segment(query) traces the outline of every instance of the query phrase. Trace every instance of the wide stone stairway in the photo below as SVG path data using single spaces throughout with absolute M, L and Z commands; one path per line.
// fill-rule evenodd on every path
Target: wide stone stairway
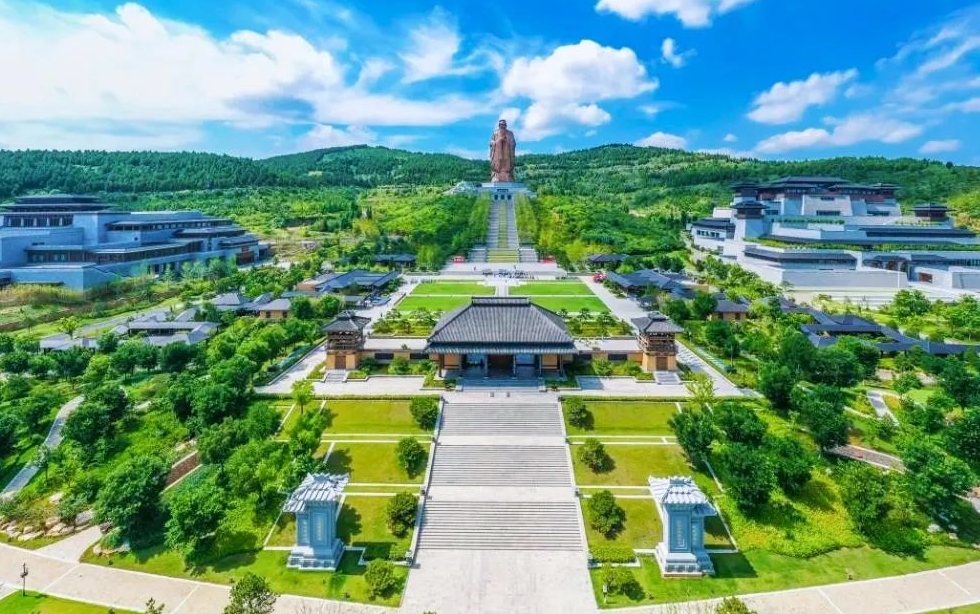
M 574 482 L 558 398 L 552 393 L 524 393 L 503 397 L 484 392 L 452 393 L 443 408 L 420 530 L 416 560 L 403 601 L 402 611 L 436 611 L 441 613 L 592 612 L 596 609 L 588 578 L 586 545 L 579 501 L 574 492 Z

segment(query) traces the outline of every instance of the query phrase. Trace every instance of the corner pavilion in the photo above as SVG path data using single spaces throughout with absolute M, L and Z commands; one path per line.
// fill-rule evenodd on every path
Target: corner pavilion
M 540 375 L 545 371 L 563 372 L 565 364 L 573 361 L 577 351 L 574 341 L 561 317 L 556 313 L 534 304 L 526 297 L 472 297 L 470 304 L 449 312 L 440 319 L 429 338 L 425 351 L 436 358 L 441 373 L 451 370 L 480 373 L 485 376 L 497 375 L 524 376 Z

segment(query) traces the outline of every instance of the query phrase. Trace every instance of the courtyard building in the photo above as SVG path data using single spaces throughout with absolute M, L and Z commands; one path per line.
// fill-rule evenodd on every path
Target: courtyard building
M 196 211 L 134 212 L 119 210 L 93 196 L 67 195 L 23 196 L 0 206 L 0 283 L 53 284 L 83 291 L 140 273 L 161 274 L 169 269 L 177 271 L 188 262 L 204 262 L 215 258 L 232 259 L 239 265 L 252 263 L 270 256 L 270 247 L 230 220 L 208 216 Z
M 675 340 L 677 334 L 683 332 L 683 328 L 678 325 L 665 315 L 658 312 L 653 312 L 646 317 L 632 320 L 638 332 L 637 343 L 642 354 L 641 365 L 644 371 L 649 373 L 657 371 L 677 371 L 677 344 Z
M 333 321 L 323 327 L 322 331 L 326 334 L 326 370 L 353 370 L 359 366 L 361 357 L 360 355 L 365 345 L 364 329 L 370 321 L 369 318 L 358 316 L 350 311 L 341 311 Z
M 730 206 L 716 208 L 711 217 L 692 222 L 689 227 L 694 246 L 751 271 L 770 283 L 805 288 L 901 289 L 913 282 L 932 284 L 941 289 L 980 290 L 980 240 L 972 230 L 955 227 L 945 205 L 930 203 L 917 205 L 904 212 L 896 199 L 897 186 L 890 184 L 860 184 L 836 177 L 786 177 L 770 182 L 741 182 L 731 185 L 734 193 Z
M 473 297 L 469 304 L 447 313 L 437 324 L 429 337 L 425 352 L 433 356 L 442 373 L 451 370 L 484 375 L 538 376 L 547 371 L 563 373 L 566 364 L 574 360 L 577 349 L 564 321 L 558 314 L 534 304 L 526 297 Z

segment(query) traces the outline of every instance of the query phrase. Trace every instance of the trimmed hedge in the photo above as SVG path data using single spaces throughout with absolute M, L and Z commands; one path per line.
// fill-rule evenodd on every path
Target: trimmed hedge
M 598 546 L 590 548 L 589 552 L 592 559 L 599 563 L 610 563 L 621 564 L 636 562 L 637 557 L 633 550 L 625 547 L 613 546 Z

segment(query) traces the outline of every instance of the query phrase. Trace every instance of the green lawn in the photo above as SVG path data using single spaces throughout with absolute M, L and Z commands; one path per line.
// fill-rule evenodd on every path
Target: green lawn
M 328 437 L 336 433 L 377 433 L 410 434 L 423 433 L 412 417 L 409 409 L 411 401 L 405 400 L 328 400 L 325 409 L 330 420 L 324 436 Z
M 483 284 L 478 282 L 465 282 L 440 281 L 436 282 L 419 283 L 411 295 L 441 295 L 460 296 L 491 295 L 495 294 L 495 288 Z
M 286 569 L 287 551 L 250 551 L 225 557 L 210 564 L 194 568 L 186 568 L 180 554 L 160 546 L 134 553 L 118 554 L 109 557 L 95 556 L 89 551 L 82 557 L 84 562 L 161 575 L 186 578 L 227 585 L 240 578 L 249 571 L 265 578 L 274 592 L 322 598 L 341 599 L 347 598 L 352 601 L 371 602 L 366 584 L 363 579 L 364 568 L 357 565 L 358 557 L 356 553 L 345 555 L 337 572 L 317 572 Z M 386 598 L 376 599 L 372 602 L 380 605 L 397 606 L 400 601 L 400 591 Z M 403 567 L 395 567 L 395 573 L 404 583 L 408 570 Z
M 397 304 L 396 307 L 400 312 L 410 312 L 423 309 L 442 312 L 451 310 L 467 304 L 471 301 L 469 296 L 417 296 L 409 295 Z
M 566 428 L 569 435 L 645 435 L 658 436 L 663 435 L 672 436 L 673 432 L 667 422 L 678 411 L 675 403 L 662 403 L 643 401 L 610 402 L 587 399 L 585 403 L 593 417 L 592 429 L 583 429 L 571 426 L 567 420 L 567 413 L 565 416 Z
M 397 463 L 395 451 L 396 443 L 343 443 L 335 446 L 326 464 L 325 473 L 351 473 L 351 482 L 386 483 L 421 483 L 423 477 L 422 473 L 411 478 Z
M 388 529 L 385 508 L 390 499 L 385 497 L 361 496 L 347 494 L 338 521 L 338 536 L 349 546 L 363 546 L 367 548 L 366 558 L 381 558 L 400 557 L 408 550 L 412 536 L 411 530 L 401 537 L 394 536 Z M 270 546 L 293 546 L 295 542 L 295 516 L 291 514 L 282 514 L 268 544 Z
M 693 475 L 695 471 L 687 462 L 680 447 L 675 445 L 605 445 L 606 450 L 613 461 L 613 468 L 609 471 L 596 474 L 579 460 L 578 451 L 581 447 L 574 444 L 571 448 L 576 485 L 648 486 L 648 476 L 660 477 Z
M 905 396 L 918 403 L 925 404 L 929 399 L 939 388 L 933 387 L 931 388 L 914 389 L 907 392 Z
M 578 313 L 584 308 L 589 310 L 592 314 L 609 311 L 605 305 L 598 297 L 592 296 L 539 296 L 531 298 L 533 303 L 545 308 L 556 312 L 563 309 L 570 313 Z
M 609 546 L 633 549 L 641 549 L 654 548 L 662 537 L 662 526 L 659 516 L 652 498 L 644 499 L 627 499 L 617 498 L 617 504 L 626 512 L 626 519 L 621 531 L 610 537 L 606 537 L 591 527 L 587 505 L 587 500 L 582 500 L 582 511 L 586 529 L 587 538 L 590 548 L 601 546 Z M 643 491 L 636 491 L 637 495 Z
M 980 614 L 980 604 L 974 604 L 972 605 L 949 609 L 933 611 L 925 614 Z
M 717 576 L 694 580 L 664 579 L 654 559 L 644 557 L 642 569 L 632 570 L 643 587 L 646 597 L 635 601 L 623 596 L 610 596 L 605 606 L 612 607 L 694 600 L 749 593 L 773 591 L 845 581 L 850 570 L 854 581 L 910 573 L 929 569 L 966 563 L 980 558 L 980 551 L 951 547 L 930 547 L 922 559 L 897 557 L 874 549 L 864 547 L 839 550 L 807 559 L 778 555 L 761 550 L 752 550 L 737 554 L 712 555 Z M 597 602 L 602 604 L 602 569 L 590 571 Z
M 26 596 L 22 596 L 20 590 L 0 600 L 0 610 L 5 614 L 105 614 L 109 610 L 104 606 L 91 604 L 59 598 L 29 591 Z M 127 610 L 113 609 L 116 614 L 134 614 Z
M 594 294 L 588 286 L 582 282 L 577 280 L 571 281 L 538 281 L 523 283 L 516 287 L 510 288 L 510 295 L 529 296 L 594 296 Z

